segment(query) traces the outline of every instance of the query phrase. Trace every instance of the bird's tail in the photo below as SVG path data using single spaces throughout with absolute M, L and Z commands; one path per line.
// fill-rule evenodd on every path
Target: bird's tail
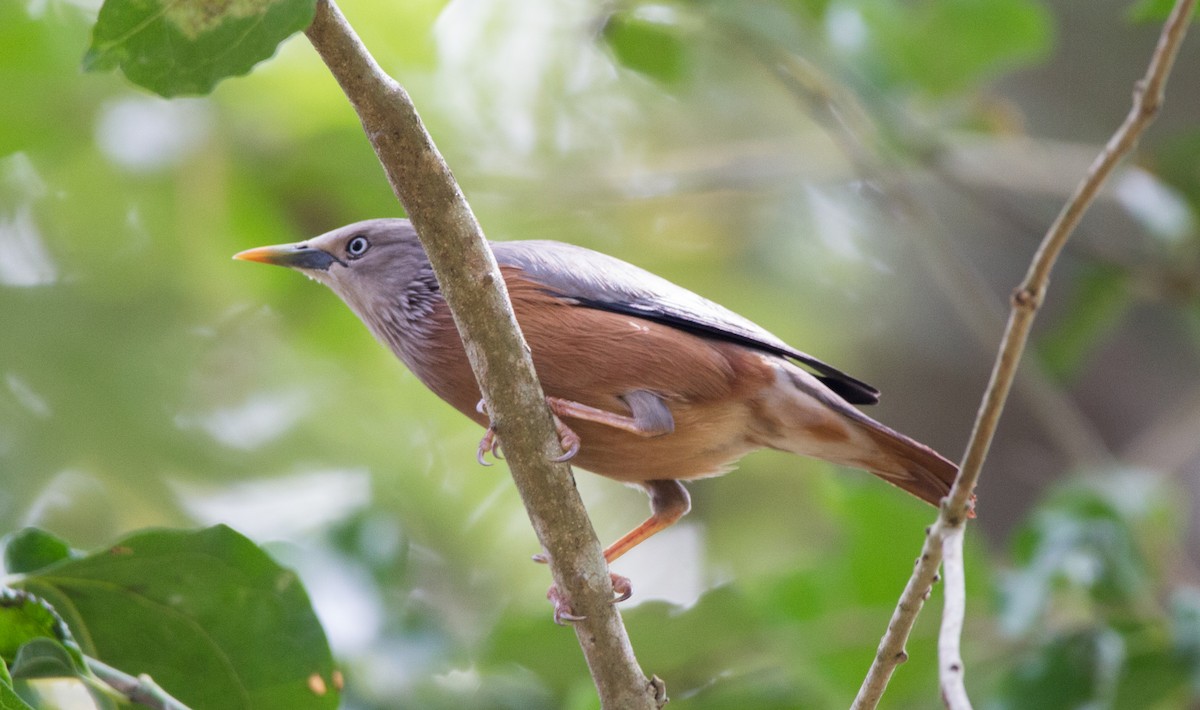
M 874 443 L 881 455 L 866 459 L 867 470 L 886 481 L 935 506 L 948 494 L 958 472 L 958 467 L 932 449 L 863 415 L 866 422 L 856 422 Z
M 876 421 L 852 406 L 805 371 L 788 363 L 781 374 L 787 383 L 776 387 L 774 392 L 785 396 L 773 402 L 774 420 L 788 423 L 768 441 L 772 447 L 822 459 L 838 464 L 866 470 L 935 507 L 948 494 L 958 472 L 957 466 L 930 448 Z

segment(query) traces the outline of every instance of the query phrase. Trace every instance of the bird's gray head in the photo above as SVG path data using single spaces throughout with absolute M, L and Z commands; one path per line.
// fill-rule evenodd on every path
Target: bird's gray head
M 290 267 L 330 287 L 368 326 L 378 338 L 398 351 L 412 330 L 422 328 L 422 323 L 441 296 L 431 267 L 411 223 L 405 219 L 374 219 L 351 224 L 299 243 L 256 248 L 239 253 L 233 258 Z

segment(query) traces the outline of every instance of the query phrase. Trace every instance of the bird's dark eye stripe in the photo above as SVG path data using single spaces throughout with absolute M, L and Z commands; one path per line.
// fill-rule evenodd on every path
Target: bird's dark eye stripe
M 349 241 L 347 245 L 347 253 L 349 256 L 356 257 L 360 256 L 366 252 L 369 246 L 368 240 L 362 236 L 356 236 Z

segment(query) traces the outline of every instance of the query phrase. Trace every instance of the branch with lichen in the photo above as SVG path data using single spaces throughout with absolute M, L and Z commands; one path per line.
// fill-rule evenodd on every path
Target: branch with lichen
M 506 459 L 535 531 L 548 557 L 555 584 L 569 597 L 574 613 L 586 617 L 573 625 L 598 691 L 603 708 L 651 710 L 666 701 L 661 681 L 647 678 L 639 666 L 613 600 L 612 584 L 601 548 L 579 496 L 569 466 L 552 460 L 561 454 L 560 444 L 525 342 L 519 330 L 496 261 L 465 198 L 425 128 L 408 94 L 378 66 L 332 0 L 320 0 L 307 36 L 351 102 L 395 192 L 420 237 L 460 333 L 484 397 L 491 422 L 503 438 Z

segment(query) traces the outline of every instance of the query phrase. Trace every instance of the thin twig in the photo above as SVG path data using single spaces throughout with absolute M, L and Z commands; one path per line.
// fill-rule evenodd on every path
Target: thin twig
M 143 674 L 136 677 L 112 667 L 96 659 L 85 656 L 88 669 L 101 681 L 132 702 L 154 710 L 189 710 L 189 707 L 177 700 L 160 687 L 150 676 Z
M 570 599 L 574 613 L 587 617 L 573 625 L 604 708 L 653 710 L 665 700 L 661 680 L 647 678 L 639 666 L 613 600 L 613 589 L 600 544 L 591 525 L 567 465 L 550 461 L 562 452 L 526 344 L 518 328 L 499 269 L 476 220 L 449 169 L 426 130 L 408 94 L 378 66 L 332 0 L 318 0 L 314 22 L 305 32 L 352 104 L 396 194 L 418 232 L 455 321 L 484 396 L 491 422 L 502 435 L 509 467 L 536 534 L 548 556 L 555 583 Z
M 962 540 L 965 528 L 961 526 L 949 529 L 943 541 L 944 597 L 944 610 L 938 645 L 939 665 L 939 675 L 943 701 L 950 710 L 971 710 L 971 703 L 965 689 L 964 679 L 965 671 L 960 648 L 965 612 L 965 572 L 962 559 Z
M 955 547 L 954 560 L 961 561 L 961 529 L 965 523 L 968 506 L 1014 378 L 1032 323 L 1042 302 L 1056 258 L 1115 167 L 1133 149 L 1139 136 L 1156 116 L 1163 102 L 1163 90 L 1185 32 L 1195 0 L 1177 0 L 1162 32 L 1145 77 L 1136 84 L 1131 111 L 1098 156 L 1046 234 L 1033 259 L 1025 279 L 1013 294 L 1011 312 L 993 371 L 956 481 L 927 537 L 917 566 L 899 601 L 877 653 L 852 707 L 856 709 L 875 708 L 896 666 L 906 657 L 903 649 L 939 564 L 948 538 Z

